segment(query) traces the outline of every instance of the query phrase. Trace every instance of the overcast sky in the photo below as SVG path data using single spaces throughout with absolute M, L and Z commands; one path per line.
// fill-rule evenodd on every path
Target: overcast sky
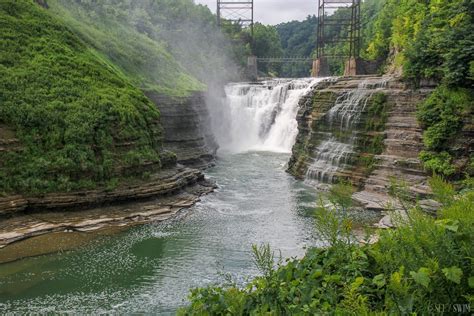
M 313 0 L 255 0 L 254 3 L 255 8 L 254 9 L 255 21 L 267 24 L 277 24 L 294 20 L 304 20 L 309 15 L 317 14 L 317 1 Z M 217 0 L 193 0 L 197 3 L 207 5 L 214 14 L 216 12 Z

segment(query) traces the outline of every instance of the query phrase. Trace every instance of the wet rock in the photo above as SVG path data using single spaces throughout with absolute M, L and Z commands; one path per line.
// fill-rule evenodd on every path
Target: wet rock
M 197 92 L 189 97 L 170 97 L 150 92 L 145 93 L 156 105 L 160 111 L 161 115 L 161 125 L 163 126 L 164 136 L 163 140 L 165 149 L 176 153 L 178 162 L 190 167 L 202 169 L 214 165 L 215 156 L 218 146 L 212 133 L 210 119 L 206 104 L 204 93 Z
M 174 188 L 180 191 L 173 195 L 151 195 L 152 199 L 137 201 L 128 201 L 113 205 L 98 207 L 92 207 L 85 210 L 69 211 L 61 211 L 57 210 L 18 214 L 14 217 L 0 220 L 0 249 L 17 241 L 23 240 L 28 238 L 56 232 L 89 232 L 107 228 L 135 225 L 153 221 L 162 221 L 172 217 L 182 210 L 188 208 L 196 203 L 202 195 L 214 190 L 216 185 L 201 178 Z M 66 201 L 70 202 L 75 200 L 61 198 L 59 203 L 50 198 L 51 206 L 65 205 Z M 154 191 L 149 185 L 147 189 L 135 189 L 135 193 L 139 191 L 147 195 Z M 89 200 L 91 195 L 82 197 Z M 42 206 L 47 206 L 45 201 Z M 118 192 L 113 195 L 118 196 Z
M 322 83 L 316 87 L 311 94 L 301 100 L 297 119 L 299 132 L 289 164 L 289 172 L 299 178 L 304 179 L 309 168 L 321 154 L 314 150 L 320 148 L 322 141 L 328 140 L 337 145 L 351 143 L 350 149 L 340 162 L 337 156 L 338 167 L 329 169 L 330 177 L 324 181 L 347 179 L 359 187 L 360 191 L 354 194 L 354 200 L 369 209 L 381 211 L 390 207 L 400 208 L 388 193 L 394 180 L 405 183 L 413 200 L 424 199 L 431 194 L 427 181 L 427 176 L 418 158 L 420 152 L 423 148 L 422 131 L 416 119 L 416 106 L 432 91 L 430 86 L 419 90 L 413 90 L 405 86 L 403 82 L 393 77 L 378 85 L 376 83 L 385 80 L 380 77 L 368 76 L 343 77 Z M 385 97 L 387 118 L 381 129 L 371 130 L 366 124 L 369 111 L 372 104 L 370 98 L 360 114 L 360 122 L 352 127 L 350 131 L 340 128 L 341 123 L 328 118 L 329 111 L 335 104 L 336 100 L 346 93 L 356 90 L 365 80 L 364 89 L 375 89 L 370 93 L 382 93 Z M 368 149 L 374 140 L 382 136 L 381 150 Z

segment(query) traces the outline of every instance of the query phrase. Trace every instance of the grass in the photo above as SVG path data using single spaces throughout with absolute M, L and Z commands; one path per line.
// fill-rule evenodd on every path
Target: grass
M 129 77 L 133 84 L 146 91 L 153 91 L 172 96 L 188 96 L 194 91 L 204 90 L 205 86 L 187 72 L 168 51 L 166 43 L 151 39 L 144 33 L 140 33 L 127 23 L 124 23 L 125 19 L 119 14 L 128 14 L 120 9 L 120 5 L 111 5 L 116 12 L 105 12 L 100 11 L 102 5 L 106 8 L 105 2 L 88 8 L 87 5 L 67 0 L 49 0 L 50 11 L 72 29 L 74 33 L 112 62 L 118 69 Z
M 129 79 L 100 52 L 89 46 L 59 20 L 31 0 L 5 0 L 0 3 L 0 102 L 0 123 L 12 129 L 21 143 L 21 149 L 0 154 L 2 164 L 0 170 L 0 192 L 32 194 L 56 191 L 66 191 L 93 187 L 111 180 L 120 168 L 132 169 L 148 160 L 160 165 L 161 128 L 158 122 L 159 111 Z

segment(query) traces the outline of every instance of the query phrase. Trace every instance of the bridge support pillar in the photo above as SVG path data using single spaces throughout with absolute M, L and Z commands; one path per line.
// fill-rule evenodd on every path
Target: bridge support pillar
M 312 77 L 326 77 L 330 75 L 329 66 L 329 64 L 327 58 L 323 57 L 319 57 L 318 59 L 313 60 L 312 75 Z
M 362 75 L 364 71 L 363 72 L 362 62 L 363 61 L 358 58 L 352 57 L 346 61 L 344 71 L 344 76 L 351 76 Z
M 256 81 L 258 77 L 257 58 L 256 56 L 249 56 L 247 60 L 247 75 L 250 80 L 255 81 Z

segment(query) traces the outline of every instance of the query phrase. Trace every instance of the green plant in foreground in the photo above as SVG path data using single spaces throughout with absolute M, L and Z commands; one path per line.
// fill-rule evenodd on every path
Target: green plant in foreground
M 360 245 L 344 238 L 335 239 L 333 244 L 326 248 L 310 248 L 303 259 L 290 259 L 276 268 L 242 287 L 231 285 L 224 287 L 215 286 L 193 290 L 190 296 L 190 305 L 178 312 L 183 315 L 313 315 L 317 314 L 344 315 L 400 315 L 411 314 L 426 315 L 436 313 L 442 307 L 445 314 L 453 314 L 457 308 L 467 309 L 474 301 L 474 195 L 472 191 L 457 195 L 452 186 L 439 178 L 430 179 L 435 198 L 443 205 L 434 218 L 413 207 L 409 208 L 410 217 L 399 219 L 399 229 L 380 231 L 379 241 L 371 245 L 366 244 Z M 351 232 L 344 227 L 345 221 L 334 221 L 323 216 L 316 219 L 320 228 L 328 223 L 327 231 Z M 262 257 L 269 259 L 270 248 L 264 248 Z M 333 216 L 334 212 L 327 210 L 325 215 Z M 347 207 L 344 202 L 338 207 Z

